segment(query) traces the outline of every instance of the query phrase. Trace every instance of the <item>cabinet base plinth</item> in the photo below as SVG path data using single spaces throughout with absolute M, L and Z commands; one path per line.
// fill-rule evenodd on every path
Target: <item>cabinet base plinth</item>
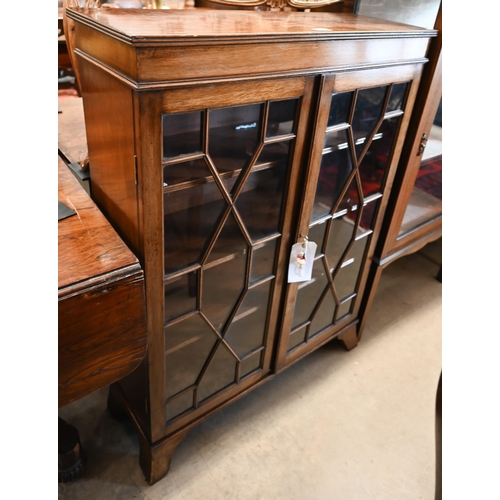
M 350 351 L 358 345 L 358 337 L 355 325 L 353 327 L 340 334 L 337 338 L 341 341 L 346 349 Z
M 150 444 L 141 434 L 139 438 L 140 446 L 140 451 L 139 462 L 145 478 L 150 486 L 166 476 L 170 468 L 172 457 L 174 452 L 186 435 L 187 431 L 184 432 L 180 432 L 174 435 L 154 444 Z

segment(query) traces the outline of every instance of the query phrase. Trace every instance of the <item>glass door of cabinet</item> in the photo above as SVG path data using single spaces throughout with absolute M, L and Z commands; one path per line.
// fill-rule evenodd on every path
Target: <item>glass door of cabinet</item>
M 314 142 L 318 147 L 312 152 L 306 197 L 301 216 L 297 241 L 303 241 L 303 237 L 317 244 L 311 278 L 306 281 L 288 284 L 286 292 L 287 314 L 282 327 L 278 357 L 278 369 L 292 362 L 354 321 L 366 278 L 365 264 L 373 252 L 373 240 L 379 225 L 379 214 L 389 178 L 393 173 L 395 147 L 409 98 L 415 69 L 405 69 L 402 75 L 379 75 L 379 83 L 369 87 L 349 88 L 347 75 L 326 77 L 324 82 Z
M 419 154 L 421 161 L 409 200 L 398 233 L 398 239 L 403 238 L 425 225 L 437 219 L 442 217 L 442 120 L 441 116 L 442 100 L 439 105 L 428 136 L 424 133 L 422 137 Z
M 291 220 L 287 209 L 289 186 L 301 165 L 300 158 L 308 116 L 310 84 L 301 78 L 279 83 L 266 83 L 242 84 L 208 88 L 202 100 L 214 104 L 203 108 L 190 107 L 189 102 L 193 97 L 187 90 L 179 100 L 167 99 L 162 116 L 164 245 L 164 320 L 166 425 L 182 425 L 183 416 L 191 418 L 234 394 L 269 371 L 278 314 L 280 287 L 279 248 L 287 243 Z M 259 89 L 262 99 L 255 98 Z

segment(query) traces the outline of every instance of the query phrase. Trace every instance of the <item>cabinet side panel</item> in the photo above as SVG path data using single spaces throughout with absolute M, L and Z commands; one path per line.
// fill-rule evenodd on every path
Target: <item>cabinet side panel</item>
M 92 197 L 123 239 L 138 256 L 142 255 L 139 245 L 138 229 L 137 194 L 135 167 L 135 156 L 132 95 L 132 90 L 108 73 L 84 59 L 80 58 L 81 83 L 88 145 L 91 179 Z

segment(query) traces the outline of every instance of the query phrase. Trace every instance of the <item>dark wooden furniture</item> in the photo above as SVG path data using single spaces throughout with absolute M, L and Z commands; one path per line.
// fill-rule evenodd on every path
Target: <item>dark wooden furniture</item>
M 79 97 L 59 97 L 58 102 L 58 155 L 74 173 L 79 182 L 88 194 L 91 195 L 91 186 L 87 143 L 82 99 Z
M 146 354 L 147 344 L 143 271 L 138 260 L 119 237 L 101 212 L 79 184 L 63 161 L 59 158 L 59 200 L 77 213 L 58 222 L 58 393 L 60 408 L 118 380 L 135 369 Z
M 361 307 L 362 326 L 361 331 L 369 317 L 369 311 L 377 290 L 378 283 L 384 269 L 397 259 L 419 250 L 429 243 L 442 237 L 442 135 L 441 114 L 442 84 L 442 3 L 435 0 L 422 0 L 422 8 L 420 13 L 415 7 L 404 10 L 395 8 L 395 3 L 387 0 L 371 8 L 370 2 L 366 2 L 365 10 L 370 8 L 380 16 L 385 16 L 390 19 L 407 19 L 407 22 L 416 22 L 420 19 L 428 25 L 433 25 L 438 34 L 431 42 L 428 55 L 429 62 L 424 69 L 414 108 L 403 147 L 387 209 L 375 252 L 366 290 L 366 294 Z M 441 280 L 441 268 L 436 279 Z M 358 8 L 364 4 L 360 1 Z
M 149 347 L 147 358 L 135 372 L 113 385 L 108 405 L 118 413 L 121 404 L 134 419 L 140 438 L 140 462 L 150 485 L 167 474 L 174 449 L 192 426 L 330 340 L 338 337 L 349 349 L 357 345 L 360 303 L 398 160 L 433 31 L 349 14 L 204 10 L 168 11 L 67 9 L 67 16 L 74 23 L 75 44 L 86 120 L 93 198 L 145 267 Z M 288 270 L 301 273 L 291 255 L 292 245 L 306 241 L 318 248 L 305 262 L 312 265 L 312 277 L 300 283 L 287 283 Z

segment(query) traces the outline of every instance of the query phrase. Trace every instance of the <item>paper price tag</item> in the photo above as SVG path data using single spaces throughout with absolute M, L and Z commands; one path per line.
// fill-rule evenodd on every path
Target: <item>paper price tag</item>
M 311 280 L 313 264 L 316 251 L 317 244 L 306 240 L 304 243 L 297 243 L 292 246 L 290 256 L 288 276 L 288 283 L 302 282 Z

